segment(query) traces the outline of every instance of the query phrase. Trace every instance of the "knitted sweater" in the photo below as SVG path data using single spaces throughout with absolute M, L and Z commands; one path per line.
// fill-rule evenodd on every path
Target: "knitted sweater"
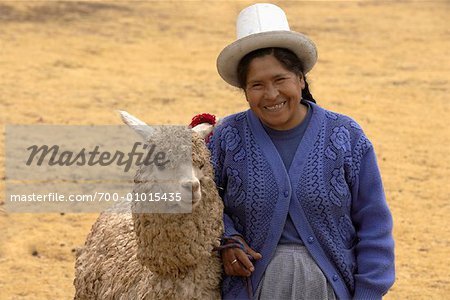
M 262 254 L 262 259 L 254 263 L 255 269 L 250 280 L 254 292 L 274 253 L 282 232 L 290 206 L 299 213 L 292 216 L 292 221 L 310 253 L 333 287 L 339 299 L 380 299 L 392 285 L 395 279 L 394 266 L 394 244 L 392 236 L 392 218 L 386 201 L 373 147 L 358 124 L 348 117 L 328 111 L 315 104 L 311 104 L 313 115 L 289 169 L 286 169 L 275 147 L 255 114 L 250 110 L 229 116 L 216 128 L 209 145 L 215 170 L 215 180 L 225 205 L 224 218 L 225 232 L 223 236 L 242 235 L 251 248 Z M 248 299 L 244 277 L 224 276 L 222 287 L 223 299 Z

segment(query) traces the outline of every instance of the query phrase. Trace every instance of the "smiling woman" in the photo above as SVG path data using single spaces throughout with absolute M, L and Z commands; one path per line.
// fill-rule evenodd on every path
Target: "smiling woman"
M 215 130 L 209 145 L 215 170 L 215 179 L 225 205 L 222 259 L 226 275 L 221 286 L 223 299 L 380 299 L 394 283 L 394 245 L 392 235 L 392 217 L 387 205 L 373 147 L 358 124 L 348 117 L 326 110 L 315 104 L 304 76 L 314 65 L 317 59 L 316 46 L 305 35 L 290 31 L 285 14 L 279 7 L 269 4 L 255 4 L 240 12 L 237 23 L 238 40 L 228 46 L 220 53 L 217 63 L 219 73 L 226 82 L 243 90 L 250 109 L 227 117 Z

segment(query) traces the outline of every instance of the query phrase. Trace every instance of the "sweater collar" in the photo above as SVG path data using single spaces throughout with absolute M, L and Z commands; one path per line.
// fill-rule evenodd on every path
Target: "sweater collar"
M 320 129 L 320 125 L 323 121 L 325 113 L 323 108 L 314 103 L 310 102 L 309 103 L 312 114 L 311 119 L 302 139 L 297 149 L 289 170 L 286 170 L 279 154 L 269 136 L 265 130 L 256 114 L 249 108 L 246 113 L 250 129 L 256 138 L 256 142 L 266 157 L 267 157 L 272 169 L 277 176 L 286 176 L 288 173 L 292 183 L 293 182 L 298 182 L 298 180 L 309 153 L 312 149 Z

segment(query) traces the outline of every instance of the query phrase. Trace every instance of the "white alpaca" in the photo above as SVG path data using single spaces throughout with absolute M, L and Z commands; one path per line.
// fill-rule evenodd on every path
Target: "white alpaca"
M 212 129 L 211 125 L 198 126 L 201 136 L 194 132 L 190 141 L 181 141 L 176 129 L 169 134 L 157 132 L 138 119 L 122 111 L 122 119 L 143 137 L 167 151 L 191 141 L 192 153 L 193 176 L 179 185 L 192 187 L 192 213 L 182 214 L 121 213 L 101 213 L 88 236 L 84 247 L 78 251 L 76 260 L 75 299 L 220 299 L 221 260 L 218 253 L 213 251 L 214 247 L 218 246 L 223 232 L 222 214 L 223 204 L 216 190 L 209 153 L 203 139 Z M 136 175 L 133 193 L 150 193 L 152 188 L 148 183 L 148 179 L 154 175 L 155 169 L 149 166 L 141 166 Z M 171 164 L 170 168 L 177 168 L 177 164 Z

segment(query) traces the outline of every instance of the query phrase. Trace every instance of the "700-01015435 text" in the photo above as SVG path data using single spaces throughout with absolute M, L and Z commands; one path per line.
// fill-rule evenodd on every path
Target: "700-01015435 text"
M 127 193 L 123 196 L 118 193 L 100 192 L 96 192 L 92 194 L 70 194 L 68 195 L 57 193 L 38 194 L 34 193 L 28 194 L 11 194 L 9 200 L 12 202 L 74 202 L 107 201 L 105 202 L 114 201 L 120 201 L 153 202 L 171 202 L 175 201 L 177 202 L 181 201 L 181 192 L 172 193 L 168 192 L 164 193 L 157 192 L 153 193 Z

